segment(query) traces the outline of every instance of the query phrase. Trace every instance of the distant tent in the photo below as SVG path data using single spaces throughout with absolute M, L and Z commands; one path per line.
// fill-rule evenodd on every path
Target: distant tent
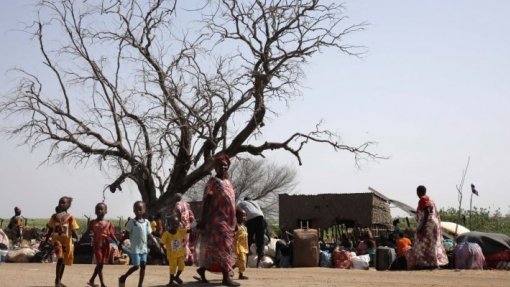
M 463 226 L 453 222 L 448 222 L 442 221 L 441 224 L 441 228 L 443 232 L 452 237 L 455 237 L 462 234 L 470 232 L 470 230 Z M 457 234 L 454 233 L 457 232 Z
M 481 247 L 484 254 L 486 256 L 498 253 L 503 251 L 506 252 L 510 251 L 510 236 L 505 234 L 497 233 L 473 232 L 467 232 L 457 237 L 457 243 L 466 242 L 472 242 L 477 243 Z

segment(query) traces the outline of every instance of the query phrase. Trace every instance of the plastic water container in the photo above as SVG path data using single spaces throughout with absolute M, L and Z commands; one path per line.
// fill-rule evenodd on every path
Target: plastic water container
M 0 250 L 0 263 L 5 262 L 5 258 L 8 252 L 8 250 Z

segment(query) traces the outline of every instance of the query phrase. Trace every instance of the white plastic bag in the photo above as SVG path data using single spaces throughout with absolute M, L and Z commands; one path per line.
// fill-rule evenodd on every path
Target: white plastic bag
M 247 259 L 247 267 L 252 268 L 256 268 L 257 259 L 257 255 L 249 255 Z
M 271 257 L 267 256 L 263 256 L 259 264 L 259 267 L 262 268 L 270 268 L 274 265 L 274 261 Z M 258 255 L 249 255 L 247 261 L 247 267 L 252 268 L 256 268 Z
M 268 244 L 265 249 L 265 255 L 267 255 L 274 258 L 275 256 L 276 258 L 276 243 L 278 240 L 279 239 L 271 238 Z
M 364 270 L 368 270 L 369 268 L 370 257 L 367 253 L 366 255 L 361 255 L 353 257 L 352 258 L 351 260 L 352 264 L 352 268 L 355 269 Z

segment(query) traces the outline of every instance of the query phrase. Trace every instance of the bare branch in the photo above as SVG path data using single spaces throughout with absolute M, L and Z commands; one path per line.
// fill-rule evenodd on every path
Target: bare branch
M 13 70 L 19 76 L 17 86 L 0 104 L 0 113 L 9 118 L 14 126 L 2 128 L 5 133 L 34 148 L 48 148 L 47 162 L 65 161 L 76 164 L 88 164 L 90 159 L 117 179 L 107 186 L 116 191 L 126 179 L 133 181 L 151 210 L 162 208 L 175 192 L 183 193 L 209 174 L 213 167 L 213 157 L 222 151 L 233 157 L 249 154 L 263 157 L 266 150 L 281 149 L 288 151 L 302 164 L 300 153 L 307 143 L 317 143 L 332 147 L 335 151 L 347 151 L 353 154 L 357 163 L 361 158 L 384 159 L 370 150 L 373 142 L 352 146 L 343 144 L 339 136 L 318 126 L 311 132 L 292 132 L 284 141 L 267 141 L 260 145 L 269 114 L 277 116 L 275 105 L 288 102 L 300 94 L 300 83 L 303 76 L 303 66 L 324 49 L 333 49 L 343 54 L 358 56 L 360 48 L 346 43 L 346 37 L 365 28 L 364 24 L 349 24 L 342 6 L 334 3 L 324 4 L 320 0 L 208 1 L 204 4 L 161 0 L 142 1 L 130 0 L 75 1 L 71 0 L 40 0 L 37 24 L 28 28 L 39 48 L 42 62 L 50 72 L 40 76 L 26 69 Z M 275 184 L 264 188 L 277 193 Z M 268 185 L 274 181 L 267 178 Z

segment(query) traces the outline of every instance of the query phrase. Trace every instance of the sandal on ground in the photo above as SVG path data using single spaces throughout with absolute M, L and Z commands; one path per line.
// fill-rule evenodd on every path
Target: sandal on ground
M 201 283 L 211 283 L 207 280 L 203 280 L 198 276 L 195 275 L 191 277 L 193 278 Z
M 88 283 L 87 281 L 87 286 L 94 287 L 100 287 L 100 285 L 99 284 L 95 284 L 89 281 Z
M 193 276 L 193 278 L 203 283 L 208 283 L 210 282 L 206 279 L 205 274 L 205 270 L 203 270 L 197 269 L 196 272 L 200 275 L 198 276 Z
M 118 287 L 125 287 L 125 277 L 124 279 L 122 275 L 121 277 L 118 278 Z
M 178 277 L 174 277 L 176 278 L 173 278 L 175 283 L 179 284 L 179 285 L 183 284 L 183 280 Z

